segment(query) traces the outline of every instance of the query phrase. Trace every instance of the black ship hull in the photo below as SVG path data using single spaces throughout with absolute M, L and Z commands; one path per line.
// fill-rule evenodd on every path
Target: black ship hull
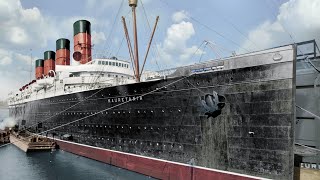
M 61 146 L 68 150 L 81 155 L 82 151 L 65 144 L 69 142 L 87 147 L 94 147 L 150 158 L 154 158 L 194 166 L 210 168 L 263 177 L 282 179 L 292 178 L 293 158 L 293 130 L 295 106 L 295 97 L 294 52 L 291 48 L 285 53 L 292 55 L 279 62 L 272 60 L 273 63 L 249 64 L 239 68 L 234 68 L 218 71 L 206 71 L 188 76 L 175 77 L 159 80 L 93 90 L 38 100 L 17 105 L 10 105 L 10 116 L 16 118 L 21 128 L 37 124 L 31 131 L 40 132 L 56 128 L 48 133 L 58 139 L 62 139 Z M 254 61 L 260 58 L 272 58 L 273 54 L 250 56 Z M 116 160 L 91 157 L 108 163 L 117 165 Z M 158 178 L 166 178 L 156 175 L 156 171 L 148 173 L 131 168 L 136 171 Z M 130 169 L 127 165 L 118 165 L 125 168 Z M 88 151 L 84 156 L 90 157 Z M 240 63 L 246 60 L 237 59 Z

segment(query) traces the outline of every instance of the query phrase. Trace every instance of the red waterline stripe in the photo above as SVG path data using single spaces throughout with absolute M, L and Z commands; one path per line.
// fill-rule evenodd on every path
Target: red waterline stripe
M 117 151 L 96 147 L 72 142 L 56 139 L 55 139 L 62 150 L 64 150 L 82 156 L 116 166 L 150 176 L 161 179 L 183 179 L 187 180 L 206 179 L 229 180 L 239 180 L 266 179 L 260 177 L 252 176 L 231 172 L 191 165 L 170 161 L 159 159 L 138 155 Z

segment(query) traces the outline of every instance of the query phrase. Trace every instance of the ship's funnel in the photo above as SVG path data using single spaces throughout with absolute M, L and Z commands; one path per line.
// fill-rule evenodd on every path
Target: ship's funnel
M 67 39 L 61 38 L 56 41 L 56 65 L 70 65 L 70 41 Z
M 44 76 L 49 76 L 53 77 L 54 74 L 51 72 L 49 73 L 50 70 L 55 71 L 55 55 L 56 55 L 54 51 L 47 51 L 45 52 L 44 53 Z
M 74 59 L 82 64 L 85 64 L 90 61 L 91 61 L 92 57 L 91 56 L 91 25 L 89 21 L 85 20 L 78 20 L 80 21 L 76 21 L 73 25 L 74 35 L 74 52 L 78 54 L 78 56 L 80 52 L 81 58 Z
M 43 59 L 39 59 L 35 61 L 35 69 L 36 67 L 35 71 L 35 75 L 36 79 L 41 79 L 43 77 L 44 69 L 44 61 Z

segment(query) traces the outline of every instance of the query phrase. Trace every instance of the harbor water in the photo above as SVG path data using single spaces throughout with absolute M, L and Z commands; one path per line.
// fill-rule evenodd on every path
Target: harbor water
M 112 166 L 93 160 L 72 154 L 61 150 L 57 150 L 52 152 L 43 152 L 25 153 L 13 145 L 8 145 L 0 148 L 0 180 L 18 180 L 22 179 L 27 180 L 88 180 L 104 180 L 108 179 L 113 180 L 124 180 L 128 179 L 132 180 L 137 179 L 152 179 L 152 178 L 116 167 Z M 8 109 L 0 109 L 0 121 L 2 121 L 8 117 Z

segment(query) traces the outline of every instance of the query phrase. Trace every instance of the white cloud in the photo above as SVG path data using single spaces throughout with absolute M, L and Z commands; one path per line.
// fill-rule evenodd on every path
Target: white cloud
M 278 15 L 275 21 L 268 21 L 264 22 L 254 29 L 249 32 L 249 39 L 253 42 L 259 46 L 254 48 L 250 41 L 243 42 L 243 48 L 262 49 L 269 48 L 275 46 L 281 45 L 288 44 L 293 42 L 288 33 L 291 34 L 295 42 L 296 42 L 314 39 L 319 40 L 320 38 L 320 14 L 318 11 L 320 8 L 320 0 L 310 0 L 307 2 L 303 0 L 290 0 L 280 6 Z
M 165 61 L 166 63 L 170 63 L 176 66 L 179 65 L 185 65 L 191 62 L 193 60 L 191 59 L 190 59 L 195 52 L 198 54 L 203 52 L 200 50 L 197 51 L 198 47 L 194 46 L 188 47 L 187 43 L 189 39 L 190 39 L 195 35 L 195 31 L 192 23 L 190 22 L 183 21 L 184 17 L 180 13 L 185 11 L 181 11 L 176 13 L 172 16 L 173 21 L 176 21 L 174 22 L 180 21 L 180 22 L 172 24 L 167 30 L 166 36 L 162 44 L 157 45 L 160 52 L 161 59 Z M 181 15 L 177 15 L 177 13 L 179 14 Z
M 0 49 L 0 66 L 4 66 L 8 65 L 13 66 L 11 65 L 13 61 L 18 61 L 19 64 L 23 65 L 23 66 L 27 64 L 30 65 L 31 63 L 31 57 L 30 55 L 26 55 L 19 53 L 17 53 L 13 51 L 5 49 Z M 33 62 L 36 59 L 40 59 L 37 57 L 33 57 Z
M 89 10 L 94 11 L 95 14 L 102 14 L 106 12 L 106 10 L 114 11 L 116 7 L 118 10 L 118 7 L 120 4 L 122 0 L 103 0 L 105 1 L 97 0 L 86 0 L 86 6 Z M 124 4 L 125 4 L 129 1 L 125 0 Z
M 1 60 L 0 65 L 4 65 L 11 64 L 12 60 L 9 56 L 5 56 L 2 58 L 1 56 Z
M 86 16 L 74 16 L 65 18 L 61 21 L 61 19 L 54 19 L 54 24 L 56 27 L 58 31 L 58 37 L 68 37 L 68 39 L 73 38 L 73 25 L 76 21 L 81 20 L 88 20 L 91 24 L 91 30 L 97 27 L 98 26 L 104 25 L 107 26 L 109 25 L 109 21 L 107 20 L 105 20 L 102 22 L 94 18 Z M 98 27 L 101 28 L 103 27 Z
M 175 12 L 172 17 L 173 22 L 178 23 L 188 18 L 188 13 L 186 11 L 182 10 L 182 11 Z
M 0 49 L 0 66 L 8 65 L 11 64 L 12 60 L 12 53 L 8 51 L 7 51 L 4 49 Z
M 178 24 L 174 24 L 170 26 L 167 30 L 167 35 L 164 41 L 164 46 L 168 49 L 172 50 L 177 49 L 181 49 L 185 48 L 186 42 L 186 41 L 192 37 L 195 33 L 193 26 L 194 25 L 190 22 L 187 22 L 183 21 Z
M 1 40 L 0 43 L 0 48 L 11 49 L 30 49 L 30 47 L 34 47 L 41 48 L 46 47 L 49 40 L 55 41 L 57 39 L 61 37 L 66 37 L 71 40 L 73 36 L 73 23 L 80 19 L 85 19 L 90 21 L 92 26 L 97 26 L 101 24 L 109 25 L 109 21 L 99 22 L 94 18 L 80 16 L 76 16 L 65 18 L 62 20 L 54 17 L 44 16 L 37 7 L 27 9 L 22 7 L 20 0 L 12 0 L 8 1 L 0 1 L 0 18 L 1 22 L 0 35 Z M 100 40 L 103 37 L 101 32 L 96 32 Z
M 38 8 L 35 7 L 27 9 L 23 8 L 21 4 L 20 0 L 12 0 L 8 1 L 0 1 L 0 17 L 1 21 L 0 36 L 1 40 L 0 45 L 1 48 L 27 48 L 35 46 L 38 47 L 42 47 L 46 46 L 48 39 L 55 35 L 54 31 L 50 27 L 47 20 L 43 16 Z
M 87 3 L 88 8 L 94 8 L 98 6 L 102 8 L 105 8 L 113 6 L 117 4 L 120 4 L 118 3 L 122 0 L 118 1 L 120 0 L 110 0 L 106 1 L 94 0 L 86 0 L 86 5 Z
M 94 31 L 90 34 L 92 34 L 92 44 L 96 45 L 99 44 L 103 43 L 106 39 L 105 34 L 102 32 L 98 32 Z
M 28 57 L 28 55 L 24 55 L 19 53 L 15 53 L 15 59 L 27 64 L 31 64 L 31 58 L 30 54 Z M 32 58 L 34 60 L 35 59 L 39 59 L 35 57 Z
M 71 47 L 73 47 L 73 23 L 80 19 L 86 19 L 91 22 L 92 28 L 96 30 L 92 32 L 92 39 L 93 43 L 98 44 L 106 39 L 103 32 L 98 31 L 97 29 L 101 30 L 105 30 L 104 27 L 109 25 L 109 21 L 105 19 L 101 22 L 94 18 L 81 16 L 65 17 L 45 16 L 38 7 L 27 8 L 23 7 L 20 0 L 10 0 L 6 1 L 0 0 L 0 62 L 0 84 L 6 84 L 6 86 L 0 88 L 0 99 L 7 97 L 8 92 L 19 89 L 24 84 L 34 77 L 34 66 L 31 67 L 30 47 L 33 49 L 33 64 L 37 56 L 43 57 L 43 52 L 38 51 L 55 50 L 55 40 L 61 38 L 68 38 L 71 42 Z M 30 69 L 32 69 L 31 78 L 30 75 Z

